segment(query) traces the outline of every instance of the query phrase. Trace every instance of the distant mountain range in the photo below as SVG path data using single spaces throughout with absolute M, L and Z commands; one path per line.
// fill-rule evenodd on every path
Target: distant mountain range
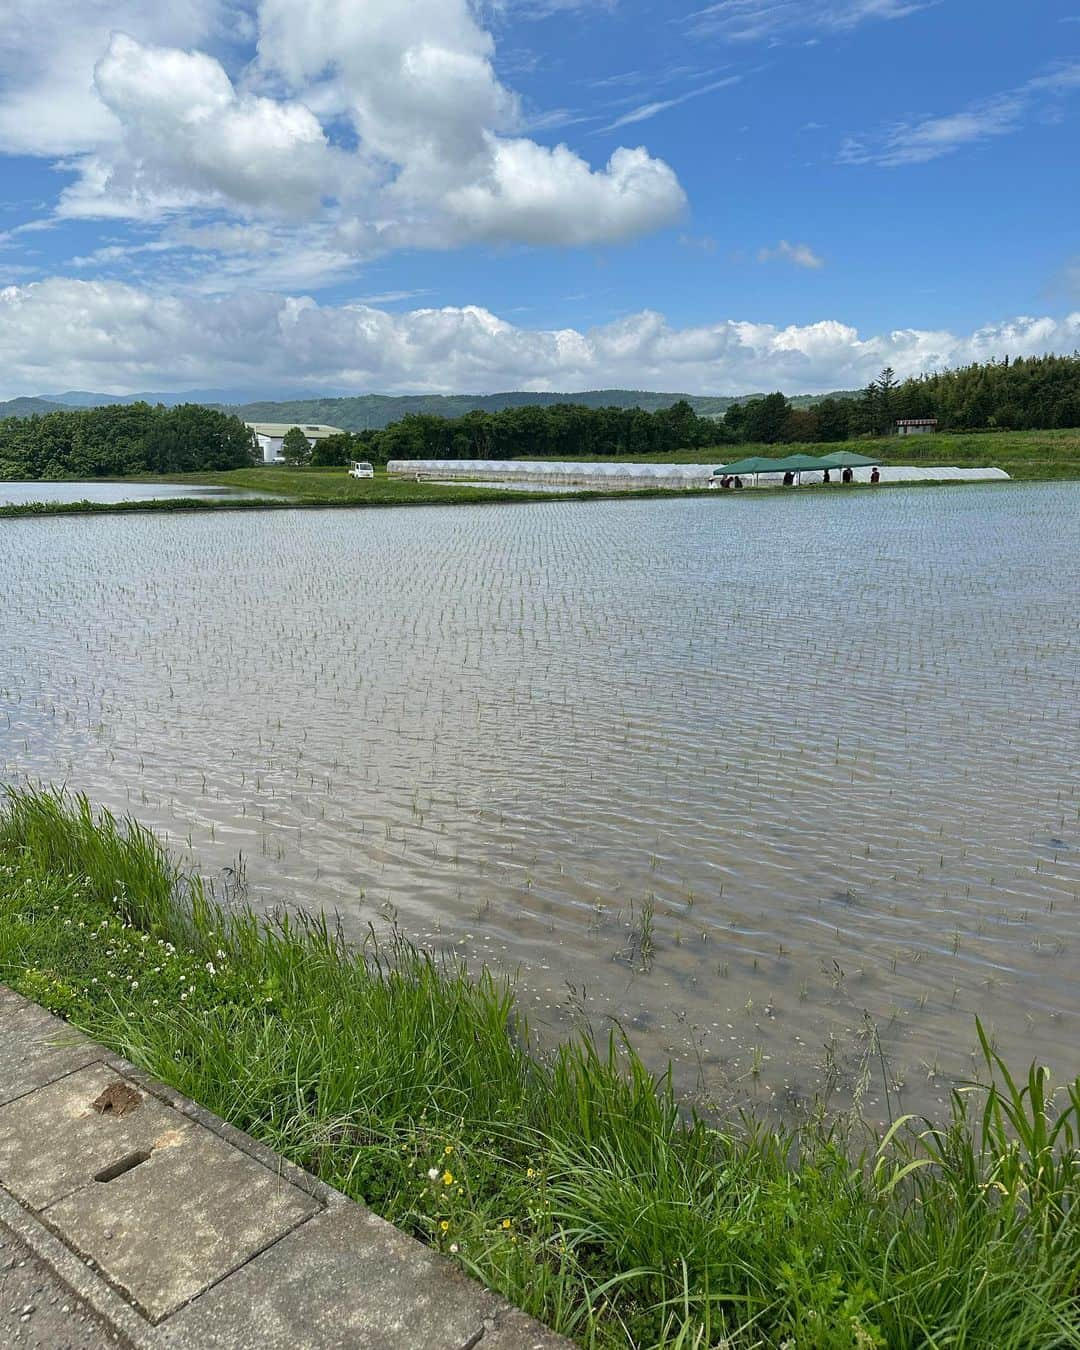
M 186 403 L 195 403 L 213 406 L 233 405 L 251 401 L 251 390 L 192 389 L 178 392 L 143 392 L 127 395 L 114 395 L 83 391 L 71 391 L 55 395 L 41 395 L 35 400 L 70 408 L 80 408 L 146 402 L 152 405 L 161 404 L 170 407 Z
M 333 425 L 352 431 L 383 428 L 409 414 L 431 414 L 453 419 L 472 411 L 498 412 L 507 408 L 571 403 L 591 408 L 610 407 L 628 408 L 639 407 L 651 413 L 685 399 L 700 416 L 721 416 L 732 403 L 744 403 L 763 395 L 715 396 L 611 389 L 572 393 L 544 393 L 516 391 L 486 395 L 418 395 L 392 396 L 373 394 L 350 397 L 299 398 L 283 401 L 246 401 L 243 392 L 216 390 L 192 390 L 168 393 L 144 393 L 121 396 L 78 391 L 57 395 L 17 398 L 0 405 L 0 417 L 27 417 L 37 414 L 143 401 L 173 406 L 183 403 L 201 403 L 234 413 L 246 421 Z M 789 400 L 796 407 L 810 406 L 829 395 L 797 395 Z M 839 391 L 835 397 L 853 397 L 851 391 Z

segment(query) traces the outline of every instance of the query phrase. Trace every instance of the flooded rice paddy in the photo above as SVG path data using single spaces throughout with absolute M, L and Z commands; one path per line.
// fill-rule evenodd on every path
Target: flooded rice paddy
M 215 487 L 120 481 L 36 481 L 22 482 L 0 481 L 0 506 L 42 502 L 59 503 L 88 502 L 110 504 L 179 498 L 233 499 L 264 499 L 267 494 Z
M 393 920 L 418 941 L 518 973 L 522 1001 L 537 1028 L 618 1019 L 656 1068 L 673 1056 L 683 1088 L 723 1102 L 748 1095 L 790 1106 L 824 1087 L 882 1117 L 886 1081 L 893 1109 L 929 1111 L 975 1069 L 975 1013 L 1019 1066 L 1038 1053 L 1065 1076 L 1080 1072 L 1080 753 L 1080 486 L 1065 484 L 783 496 L 216 516 L 30 519 L 0 522 L 0 779 L 63 781 L 147 822 L 222 876 L 241 854 L 251 900 L 336 908 L 351 935 Z

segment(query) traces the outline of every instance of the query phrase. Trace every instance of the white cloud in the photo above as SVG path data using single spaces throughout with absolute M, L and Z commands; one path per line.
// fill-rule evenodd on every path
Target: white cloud
M 1080 343 L 1080 311 L 1061 318 L 1021 317 L 964 334 L 910 328 L 867 337 L 837 320 L 785 327 L 729 319 L 677 330 L 662 315 L 647 310 L 594 329 L 537 330 L 518 327 L 479 307 L 426 308 L 395 314 L 367 304 L 330 306 L 273 293 L 242 293 L 225 298 L 161 295 L 117 282 L 54 280 L 0 289 L 0 396 L 76 387 L 115 392 L 227 384 L 262 389 L 356 392 L 475 391 L 521 388 L 556 390 L 625 387 L 728 394 L 777 387 L 793 392 L 862 386 L 887 363 L 902 376 L 933 368 L 1001 357 L 1074 350 Z
M 676 222 L 686 205 L 676 173 L 641 147 L 623 147 L 598 169 L 566 145 L 547 147 L 525 137 L 519 99 L 495 74 L 495 41 L 469 0 L 178 0 L 166 16 L 139 0 L 11 0 L 16 15 L 0 34 L 0 72 L 10 77 L 0 96 L 0 149 L 68 156 L 63 166 L 77 175 L 59 199 L 60 215 L 152 221 L 214 211 L 270 223 L 304 218 L 320 227 L 317 248 L 330 275 L 347 271 L 347 260 L 398 247 L 450 247 L 476 240 L 560 246 L 616 242 Z M 247 26 L 247 66 L 231 38 Z M 297 251 L 311 245 L 310 224 L 295 239 Z
M 824 260 L 812 250 L 810 246 L 804 243 L 793 244 L 786 240 L 781 240 L 775 248 L 763 248 L 759 250 L 757 257 L 759 263 L 767 263 L 773 261 L 786 261 L 805 269 L 816 270 L 824 267 Z
M 144 41 L 185 47 L 197 43 L 212 49 L 243 32 L 245 16 L 237 0 L 171 0 L 167 3 L 148 3 L 144 0 L 4 0 L 0 38 L 0 152 L 42 155 L 63 155 L 92 149 L 116 139 L 121 130 L 94 88 L 94 67 L 105 51 L 113 31 L 123 30 Z
M 316 214 L 325 194 L 340 195 L 348 172 L 356 167 L 330 147 L 318 119 L 302 104 L 237 93 L 220 62 L 203 53 L 146 45 L 125 34 L 114 34 L 93 75 L 98 94 L 121 128 L 120 144 L 82 160 L 80 180 L 61 197 L 60 211 L 63 215 L 148 217 L 186 207 L 229 204 L 299 216 Z
M 720 0 L 692 13 L 687 21 L 694 32 L 703 35 L 715 35 L 731 41 L 749 41 L 780 38 L 788 34 L 821 29 L 839 31 L 855 28 L 863 22 L 897 20 L 938 4 L 942 0 Z
M 971 145 L 1020 131 L 1032 113 L 1052 108 L 1056 101 L 1080 87 L 1080 62 L 1056 68 L 1004 93 L 950 114 L 922 117 L 897 124 L 876 137 L 850 138 L 841 149 L 841 162 L 892 167 L 929 162 Z
M 532 244 L 582 245 L 621 241 L 668 225 L 682 210 L 686 200 L 674 172 L 662 161 L 652 158 L 644 148 L 616 150 L 602 171 L 592 171 L 584 160 L 563 144 L 551 150 L 521 138 L 493 140 L 491 168 L 481 180 L 448 191 L 443 203 L 465 237 L 514 240 Z
M 609 131 L 648 120 L 663 112 L 687 102 L 716 91 L 739 83 L 743 77 L 735 75 L 713 81 L 682 94 L 641 104 L 618 117 L 602 130 Z

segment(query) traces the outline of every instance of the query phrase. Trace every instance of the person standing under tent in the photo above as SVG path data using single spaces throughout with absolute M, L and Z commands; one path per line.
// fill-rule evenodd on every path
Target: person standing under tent
M 878 485 L 880 481 L 880 470 L 876 466 L 871 469 L 870 481 L 871 485 Z
M 850 466 L 848 466 L 843 468 L 842 475 L 842 485 L 850 485 L 853 481 L 853 472 Z

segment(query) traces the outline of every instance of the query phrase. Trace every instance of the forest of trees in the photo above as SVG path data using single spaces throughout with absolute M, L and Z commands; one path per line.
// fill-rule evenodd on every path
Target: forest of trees
M 688 402 L 680 401 L 670 407 L 651 413 L 638 408 L 589 408 L 575 404 L 511 408 L 495 413 L 474 411 L 453 420 L 427 414 L 410 415 L 378 432 L 363 432 L 353 439 L 365 450 L 362 457 L 382 462 L 392 459 L 433 458 L 491 459 L 638 455 L 661 454 L 675 450 L 724 444 L 728 438 L 723 424 L 714 418 L 698 416 Z
M 129 405 L 113 405 L 75 411 L 63 410 L 39 416 L 0 419 L 0 480 L 122 476 L 143 472 L 176 473 L 249 467 L 259 460 L 253 435 L 240 419 L 194 403 L 168 408 L 141 403 Z
M 828 442 L 893 433 L 897 419 L 936 417 L 942 431 L 956 431 L 1048 429 L 1080 426 L 1080 354 L 989 362 L 900 381 L 888 366 L 857 398 L 825 398 L 806 408 L 792 408 L 781 393 L 729 408 L 722 419 L 733 439 L 743 442 Z

